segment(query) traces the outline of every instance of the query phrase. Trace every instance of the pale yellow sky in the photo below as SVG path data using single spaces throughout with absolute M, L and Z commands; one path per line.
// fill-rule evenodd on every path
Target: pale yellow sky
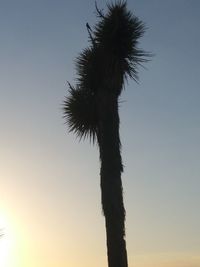
M 0 226 L 4 231 L 5 234 L 0 241 L 0 267 L 26 267 L 27 265 L 30 267 L 38 266 L 45 267 L 54 267 L 58 266 L 63 267 L 67 266 L 74 267 L 78 266 L 87 267 L 98 266 L 96 267 L 107 266 L 106 258 L 104 234 L 104 228 L 98 224 L 96 229 L 87 229 L 87 225 L 82 224 L 82 228 L 78 229 L 78 223 L 74 222 L 74 226 L 65 224 L 57 228 L 57 232 L 51 233 L 52 221 L 51 215 L 47 220 L 41 219 L 50 225 L 36 225 L 32 219 L 26 218 L 27 214 L 21 214 L 24 219 L 19 220 L 18 216 L 14 217 L 3 209 L 1 205 L 0 211 L 1 215 L 0 220 Z M 175 252 L 171 251 L 163 253 L 139 253 L 133 250 L 133 246 L 128 242 L 129 262 L 129 267 L 199 267 L 200 263 L 200 256 L 198 252 Z M 67 235 L 66 233 L 65 227 L 70 227 Z M 65 237 L 61 233 L 65 231 Z M 103 224 L 103 220 L 100 219 L 101 223 Z M 31 221 L 33 221 L 33 225 L 31 225 Z
M 135 255 L 132 260 L 131 258 L 130 267 L 138 266 L 136 267 L 198 267 L 200 263 L 200 257 L 198 253 L 190 253 L 192 254 L 184 253 L 175 253 L 171 252 L 171 253 L 151 254 Z

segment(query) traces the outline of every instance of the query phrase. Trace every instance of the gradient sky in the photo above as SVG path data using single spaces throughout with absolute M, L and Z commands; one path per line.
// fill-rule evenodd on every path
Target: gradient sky
M 74 60 L 79 52 L 88 45 L 86 22 L 93 26 L 96 20 L 94 0 L 33 0 L 0 0 L 0 119 L 1 125 L 0 142 L 0 226 L 6 235 L 0 240 L 0 267 L 107 267 L 106 256 L 104 220 L 102 215 L 100 201 L 98 147 L 90 145 L 88 140 L 80 143 L 73 135 L 68 133 L 62 117 L 62 104 L 67 91 L 66 81 L 75 82 Z M 147 69 L 140 69 L 140 84 L 129 81 L 121 97 L 122 102 L 120 106 L 122 153 L 125 170 L 123 175 L 124 195 L 127 214 L 126 226 L 127 232 L 127 243 L 130 267 L 200 267 L 200 215 L 199 211 L 200 197 L 200 103 L 200 55 L 199 51 L 200 43 L 200 0 L 128 0 L 128 8 L 136 15 L 145 22 L 148 28 L 140 43 L 141 47 L 155 54 L 151 61 L 146 65 Z M 98 0 L 98 8 L 105 8 L 105 2 Z

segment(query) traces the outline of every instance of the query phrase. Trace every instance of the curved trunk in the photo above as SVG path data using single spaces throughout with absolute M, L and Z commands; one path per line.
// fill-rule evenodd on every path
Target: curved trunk
M 105 219 L 107 241 L 107 245 L 108 267 L 128 267 L 125 237 L 125 211 L 123 201 L 123 192 L 121 178 L 121 174 L 123 169 L 120 151 L 119 125 L 118 104 L 118 97 L 109 92 L 101 91 L 98 95 L 98 104 L 97 102 L 99 120 L 98 131 L 98 140 L 100 153 L 101 167 L 100 175 L 101 177 L 101 190 L 102 206 Z

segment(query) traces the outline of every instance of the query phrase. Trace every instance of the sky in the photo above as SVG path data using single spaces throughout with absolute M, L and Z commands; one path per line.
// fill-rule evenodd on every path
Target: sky
M 73 134 L 69 134 L 63 119 L 62 104 L 68 89 L 66 81 L 75 82 L 76 77 L 74 61 L 79 52 L 88 45 L 86 22 L 93 26 L 97 20 L 95 13 L 95 5 L 93 0 L 56 0 L 0 0 L 0 120 L 1 124 L 0 141 L 0 228 L 4 235 L 0 240 L 0 267 L 98 267 L 107 266 L 104 221 L 100 204 L 99 163 L 98 147 L 90 144 L 88 140 L 79 142 Z M 140 41 L 140 47 L 154 54 L 151 61 L 139 70 L 140 83 L 129 80 L 120 98 L 120 107 L 122 154 L 125 169 L 123 174 L 124 200 L 127 214 L 126 219 L 126 233 L 129 267 L 200 267 L 200 215 L 199 211 L 200 197 L 200 103 L 200 63 L 200 32 L 200 0 L 128 0 L 128 8 L 146 24 L 147 28 L 145 35 Z M 98 6 L 106 12 L 106 1 L 97 0 Z

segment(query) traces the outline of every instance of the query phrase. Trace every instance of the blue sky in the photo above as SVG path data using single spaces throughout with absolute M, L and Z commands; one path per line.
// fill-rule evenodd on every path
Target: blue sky
M 101 211 L 100 201 L 98 148 L 90 146 L 89 141 L 79 142 L 73 135 L 68 133 L 62 117 L 62 104 L 67 91 L 66 81 L 74 82 L 75 78 L 74 61 L 79 52 L 88 45 L 86 21 L 92 26 L 96 22 L 94 1 L 33 1 L 0 0 L 0 7 L 0 117 L 1 125 L 0 180 L 1 212 L 15 231 L 13 235 L 13 261 L 1 267 L 46 266 L 77 266 L 91 267 L 96 257 L 100 258 L 97 266 L 106 265 L 105 248 L 104 223 Z M 147 29 L 140 43 L 140 47 L 155 54 L 152 60 L 139 71 L 140 83 L 136 84 L 129 80 L 125 90 L 122 94 L 120 107 L 122 151 L 125 168 L 123 179 L 127 217 L 127 239 L 130 267 L 148 267 L 151 262 L 154 267 L 178 266 L 191 267 L 199 266 L 200 242 L 199 224 L 200 182 L 199 176 L 200 170 L 200 107 L 199 103 L 200 65 L 200 36 L 199 32 L 200 20 L 199 16 L 200 4 L 198 0 L 173 0 L 164 1 L 152 0 L 128 1 L 128 8 L 137 16 L 146 23 Z M 105 1 L 98 1 L 99 8 L 106 10 Z M 27 258 L 22 258 L 26 250 Z

